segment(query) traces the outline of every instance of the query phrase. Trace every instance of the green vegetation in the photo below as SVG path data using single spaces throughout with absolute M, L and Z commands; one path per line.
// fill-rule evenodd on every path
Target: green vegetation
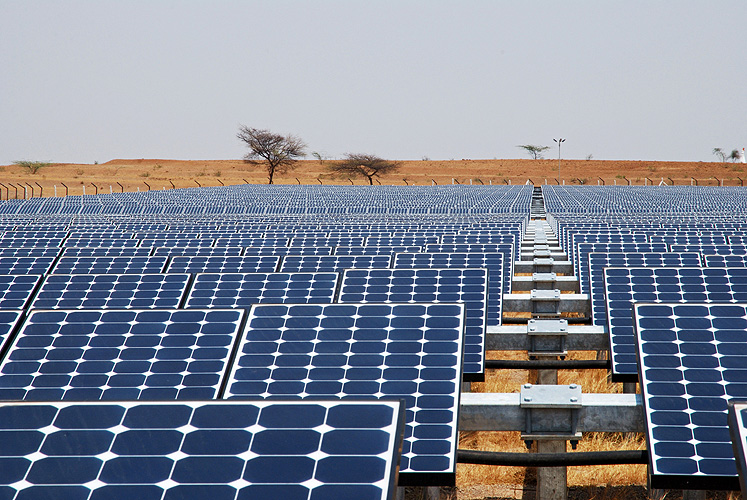
M 534 159 L 543 159 L 542 153 L 547 150 L 551 148 L 548 146 L 540 146 L 528 144 L 526 145 L 519 145 L 516 147 L 523 149 Z

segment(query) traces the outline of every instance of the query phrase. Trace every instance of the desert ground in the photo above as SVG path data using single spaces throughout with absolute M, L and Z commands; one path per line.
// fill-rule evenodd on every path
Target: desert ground
M 729 185 L 741 185 L 747 178 L 747 165 L 741 163 L 588 160 L 560 160 L 560 171 L 556 160 L 506 159 L 462 159 L 442 161 L 403 161 L 399 170 L 374 181 L 386 185 L 475 184 L 523 184 L 529 181 L 535 184 L 564 184 L 649 185 L 664 182 L 668 184 Z M 129 191 L 243 184 L 267 184 L 267 174 L 265 166 L 249 164 L 239 160 L 114 159 L 100 164 L 51 164 L 32 174 L 24 168 L 14 165 L 0 166 L 0 183 L 28 183 L 34 190 L 34 196 L 53 196 L 56 185 L 58 197 L 65 194 L 74 195 Z M 305 160 L 297 162 L 294 169 L 276 175 L 275 184 L 314 184 L 363 185 L 368 184 L 367 178 L 342 176 L 332 173 L 328 166 L 330 161 Z M 16 193 L 11 186 L 9 192 L 11 199 Z M 18 188 L 18 196 L 23 197 L 23 189 Z M 26 191 L 30 197 L 31 189 L 27 185 Z M 5 189 L 0 189 L 5 200 Z

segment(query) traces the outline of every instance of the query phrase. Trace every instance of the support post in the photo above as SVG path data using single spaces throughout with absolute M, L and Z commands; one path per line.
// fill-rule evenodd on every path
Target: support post
M 121 190 L 121 193 L 125 192 L 124 191 L 123 185 L 121 183 L 117 182 L 116 183 L 120 186 Z
M 43 187 L 37 182 L 34 183 L 39 187 L 40 197 L 43 197 Z
M 64 188 L 65 186 L 65 195 L 67 198 L 69 191 L 68 186 L 67 186 L 63 183 L 61 181 L 61 184 Z
M 567 467 L 541 467 L 537 469 L 537 500 L 567 500 Z M 566 453 L 566 441 L 562 440 L 537 440 L 537 453 Z

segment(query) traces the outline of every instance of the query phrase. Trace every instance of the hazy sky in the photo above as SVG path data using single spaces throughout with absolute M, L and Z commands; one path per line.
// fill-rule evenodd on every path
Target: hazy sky
M 240 124 L 300 136 L 312 150 L 333 158 L 349 153 L 372 153 L 395 159 L 523 158 L 519 144 L 554 145 L 552 138 L 564 137 L 562 157 L 574 158 L 713 161 L 712 148 L 730 150 L 747 146 L 747 4 L 746 0 L 589 1 L 287 0 L 202 1 L 194 0 L 0 0 L 0 165 L 17 160 L 94 163 L 117 158 L 239 159 L 246 151 L 235 135 Z M 558 149 L 551 149 L 546 156 L 556 158 Z

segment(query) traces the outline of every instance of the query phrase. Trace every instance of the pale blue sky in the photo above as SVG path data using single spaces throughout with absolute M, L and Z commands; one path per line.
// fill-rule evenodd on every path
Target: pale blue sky
M 117 158 L 238 159 L 246 152 L 235 136 L 240 124 L 298 135 L 314 150 L 330 157 L 361 152 L 399 159 L 523 158 L 517 144 L 553 145 L 553 137 L 566 137 L 562 157 L 577 158 L 714 161 L 712 148 L 737 149 L 747 146 L 747 4 L 744 0 L 594 1 L 282 0 L 209 1 L 187 0 L 0 0 L 0 165 L 17 160 L 94 163 Z

